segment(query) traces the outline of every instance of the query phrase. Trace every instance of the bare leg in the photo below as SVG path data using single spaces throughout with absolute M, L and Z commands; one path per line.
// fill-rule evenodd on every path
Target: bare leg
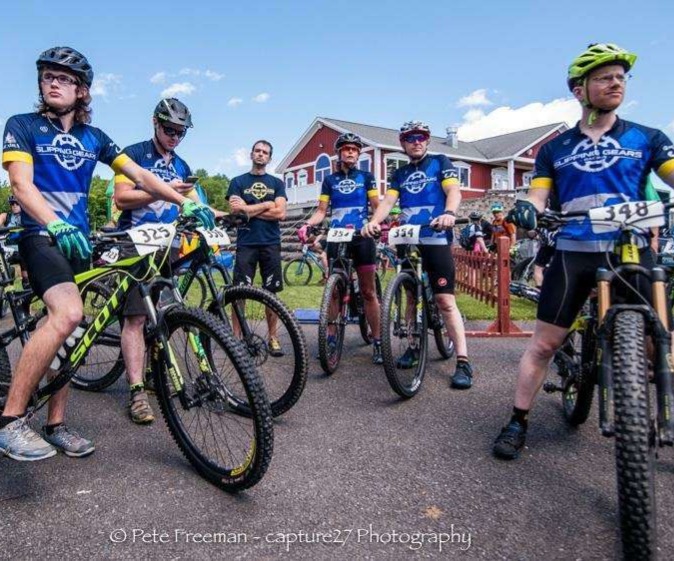
M 457 356 L 467 356 L 467 346 L 464 326 L 460 311 L 457 306 L 455 296 L 451 294 L 436 294 L 435 299 L 437 306 L 443 317 L 449 335 L 454 343 Z
M 373 337 L 378 340 L 381 338 L 380 319 L 380 304 L 377 298 L 375 284 L 375 270 L 365 270 L 360 267 L 357 271 L 361 292 L 364 302 L 364 309 L 367 321 L 372 332 Z
M 144 315 L 137 315 L 124 317 L 124 324 L 121 335 L 121 348 L 124 359 L 127 372 L 127 377 L 130 385 L 140 384 L 143 380 L 145 348 L 144 333 L 144 325 L 146 319 Z

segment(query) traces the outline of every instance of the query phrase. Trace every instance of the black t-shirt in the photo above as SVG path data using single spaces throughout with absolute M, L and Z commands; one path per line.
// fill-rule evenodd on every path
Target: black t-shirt
M 284 184 L 280 179 L 269 174 L 259 175 L 254 175 L 250 172 L 233 178 L 230 183 L 227 198 L 236 195 L 243 199 L 246 204 L 251 205 L 272 201 L 279 197 L 287 198 Z M 247 225 L 239 228 L 237 234 L 237 246 L 249 246 L 279 244 L 281 243 L 279 222 L 252 217 Z

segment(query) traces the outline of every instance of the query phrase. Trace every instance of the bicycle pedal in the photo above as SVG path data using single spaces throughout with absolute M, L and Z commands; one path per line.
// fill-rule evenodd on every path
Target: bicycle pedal
M 546 382 L 543 386 L 543 390 L 547 393 L 563 392 L 563 389 L 561 386 L 558 386 L 552 382 Z

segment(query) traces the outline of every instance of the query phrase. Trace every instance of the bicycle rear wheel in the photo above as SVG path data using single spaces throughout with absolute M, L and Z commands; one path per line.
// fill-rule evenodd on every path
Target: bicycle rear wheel
M 217 319 L 201 310 L 190 308 L 176 307 L 169 310 L 165 317 L 165 329 L 172 365 L 161 359 L 153 361 L 159 405 L 170 432 L 183 453 L 200 475 L 224 490 L 233 492 L 249 488 L 261 480 L 271 460 L 273 448 L 273 425 L 270 406 L 262 384 L 244 347 L 238 343 Z M 250 416 L 242 416 L 238 410 L 238 402 L 245 396 Z M 182 377 L 182 384 L 177 383 L 171 371 L 175 367 Z
M 343 276 L 339 274 L 332 274 L 327 280 L 323 294 L 319 319 L 318 337 L 319 359 L 323 370 L 329 375 L 335 372 L 340 362 L 344 341 L 344 335 L 347 318 L 346 306 L 345 302 L 347 287 Z
M 263 382 L 275 417 L 289 411 L 299 399 L 305 387 L 308 373 L 308 356 L 304 334 L 299 324 L 285 304 L 274 294 L 259 287 L 249 286 L 230 286 L 225 289 L 222 297 L 212 304 L 209 310 L 217 317 L 228 319 L 235 336 L 246 348 Z M 276 315 L 276 338 L 281 348 L 280 355 L 270 346 L 271 338 L 268 321 L 268 314 Z M 247 401 L 244 397 L 239 403 L 240 411 L 246 414 L 250 414 Z M 239 314 L 246 321 L 245 330 L 239 323 Z M 233 310 L 236 305 L 240 314 Z
M 85 359 L 72 378 L 70 383 L 77 389 L 88 391 L 100 391 L 112 385 L 126 369 L 121 350 L 121 326 L 119 317 L 111 317 L 104 331 L 96 338 Z M 108 302 L 112 295 L 112 291 L 104 282 L 93 282 L 84 287 L 81 294 L 84 305 L 84 318 L 80 325 L 85 330 L 89 327 L 99 312 Z
M 618 496 L 623 554 L 625 559 L 653 559 L 657 554 L 655 489 L 654 484 L 655 431 L 651 414 L 646 359 L 644 318 L 639 312 L 624 311 L 616 315 L 614 322 L 612 365 L 615 395 L 615 444 Z
M 284 281 L 288 286 L 300 286 L 307 285 L 310 283 L 313 273 L 313 269 L 308 259 L 303 258 L 295 258 L 291 260 L 285 265 L 283 273 Z
M 420 389 L 425 372 L 428 350 L 427 317 L 425 306 L 422 306 L 420 322 L 417 317 L 416 292 L 417 282 L 410 274 L 403 272 L 395 276 L 388 285 L 384 294 L 382 304 L 382 352 L 386 376 L 393 390 L 402 397 L 407 398 L 413 397 Z
M 553 361 L 558 373 L 561 377 L 563 414 L 567 422 L 572 426 L 577 426 L 586 422 L 592 406 L 594 387 L 594 382 L 589 375 L 589 373 L 584 371 L 582 350 L 585 337 L 594 335 L 586 334 L 585 329 L 581 330 L 574 329 L 568 333 L 561 347 L 555 354 Z
M 455 353 L 455 348 L 454 343 L 449 334 L 449 332 L 439 311 L 438 312 L 438 320 L 439 324 L 435 327 L 433 329 L 436 346 L 441 357 L 446 360 L 451 358 Z

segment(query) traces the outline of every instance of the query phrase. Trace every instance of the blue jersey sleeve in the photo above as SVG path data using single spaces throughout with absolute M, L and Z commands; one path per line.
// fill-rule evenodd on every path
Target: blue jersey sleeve
M 668 177 L 674 170 L 674 145 L 670 139 L 661 131 L 657 131 L 653 138 L 651 143 L 652 149 L 652 156 L 650 164 L 652 169 L 662 178 Z
M 379 197 L 379 192 L 376 180 L 372 174 L 368 172 L 365 175 L 365 187 L 367 194 L 368 198 Z
M 331 197 L 331 186 L 327 178 L 322 181 L 321 192 L 319 198 L 319 202 L 329 202 Z
M 445 187 L 453 185 L 459 185 L 458 170 L 452 163 L 447 156 L 441 155 L 439 156 L 440 164 L 440 178 L 441 186 Z
M 395 170 L 392 176 L 387 190 L 387 194 L 392 194 L 396 196 L 400 196 L 400 189 L 401 181 L 399 171 L 401 170 L 397 169 L 399 170 Z
M 98 157 L 98 160 L 103 163 L 110 166 L 116 172 L 120 171 L 121 167 L 126 164 L 130 160 L 128 156 L 124 154 L 117 144 L 111 140 L 109 136 L 99 129 L 94 129 L 96 135 L 100 146 Z
M 529 188 L 535 189 L 538 188 L 551 189 L 553 185 L 554 169 L 553 160 L 551 156 L 551 147 L 550 143 L 546 143 L 540 150 L 535 160 L 534 175 Z
M 24 122 L 15 115 L 7 121 L 4 132 L 3 139 L 3 149 L 2 162 L 5 169 L 10 162 L 16 161 L 20 161 L 31 164 L 33 163 L 33 150 L 34 142 Z

